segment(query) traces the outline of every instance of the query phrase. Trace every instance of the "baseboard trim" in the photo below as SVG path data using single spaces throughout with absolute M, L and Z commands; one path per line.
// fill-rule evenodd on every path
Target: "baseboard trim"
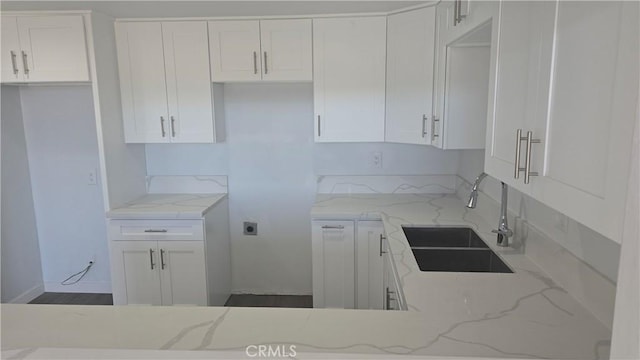
M 112 293 L 111 283 L 106 281 L 83 281 L 77 284 L 69 285 L 62 285 L 58 282 L 44 282 L 44 288 L 46 292 L 55 292 L 78 293 Z
M 26 304 L 39 296 L 45 292 L 44 284 L 40 283 L 29 289 L 13 299 L 9 301 L 9 303 L 22 304 Z
M 231 291 L 231 295 L 283 295 L 304 296 L 308 296 L 312 295 L 312 291 L 275 291 L 261 290 L 239 289 L 235 289 Z

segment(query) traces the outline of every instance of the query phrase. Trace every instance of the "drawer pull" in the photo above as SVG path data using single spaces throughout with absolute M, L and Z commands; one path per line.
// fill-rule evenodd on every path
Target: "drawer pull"
M 169 231 L 166 229 L 147 229 L 143 231 L 146 233 L 166 233 Z
M 326 225 L 322 226 L 322 229 L 344 229 L 344 226 L 342 225 Z

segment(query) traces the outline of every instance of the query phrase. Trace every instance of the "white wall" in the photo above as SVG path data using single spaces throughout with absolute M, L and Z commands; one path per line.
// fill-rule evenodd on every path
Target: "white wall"
M 65 291 L 110 292 L 109 262 L 103 200 L 100 184 L 88 185 L 89 171 L 98 171 L 99 164 L 94 111 L 91 87 L 87 85 L 65 86 L 29 86 L 20 88 L 36 216 L 45 289 L 49 291 Z M 95 264 L 85 278 L 78 285 L 60 286 L 60 282 L 72 274 L 84 268 L 90 260 L 95 260 Z
M 36 227 L 24 129 L 21 110 L 19 87 L 2 86 L 1 91 L 1 175 L 1 201 L 1 302 L 28 302 L 43 291 L 43 282 L 37 231 Z
M 554 240 L 577 257 L 593 267 L 600 273 L 615 283 L 617 278 L 620 249 L 620 245 L 585 226 L 510 187 L 509 192 L 509 206 L 510 210 Z M 460 152 L 460 163 L 458 174 L 472 184 L 476 176 L 484 169 L 484 150 L 469 150 Z M 500 182 L 491 177 L 487 177 L 481 185 L 480 189 L 499 203 L 501 197 Z M 499 219 L 496 215 L 496 224 Z
M 310 208 L 315 198 L 316 175 L 456 174 L 459 153 L 455 151 L 444 152 L 431 147 L 395 144 L 315 144 L 313 140 L 313 101 L 311 84 L 226 84 L 225 91 L 226 143 L 210 145 L 146 145 L 148 175 L 228 175 L 232 248 L 233 292 L 311 294 L 311 251 Z M 243 236 L 242 221 L 258 221 L 258 236 Z M 370 152 L 381 152 L 383 156 L 383 168 L 372 168 L 369 163 Z

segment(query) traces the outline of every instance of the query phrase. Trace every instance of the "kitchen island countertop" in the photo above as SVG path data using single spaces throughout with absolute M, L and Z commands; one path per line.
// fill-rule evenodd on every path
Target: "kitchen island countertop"
M 77 348 L 175 350 L 222 350 L 237 353 L 239 358 L 248 357 L 244 351 L 249 344 L 295 345 L 300 358 L 341 358 L 345 356 L 367 358 L 367 354 L 381 354 L 386 358 L 407 355 L 455 356 L 477 358 L 522 358 L 595 359 L 608 357 L 610 331 L 516 248 L 496 248 L 491 226 L 471 210 L 465 208 L 462 200 L 454 195 L 403 194 L 389 195 L 370 194 L 354 195 L 329 194 L 318 195 L 311 212 L 314 219 L 343 219 L 382 220 L 409 311 L 318 309 L 193 307 L 161 307 L 30 305 L 2 305 L 2 342 L 3 356 L 21 349 L 28 356 L 27 348 Z M 514 270 L 513 274 L 462 273 L 427 273 L 419 271 L 400 225 L 460 225 L 472 227 L 495 252 Z

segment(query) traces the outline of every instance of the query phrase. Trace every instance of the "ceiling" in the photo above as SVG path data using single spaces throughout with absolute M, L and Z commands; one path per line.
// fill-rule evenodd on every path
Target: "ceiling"
M 411 6 L 435 2 L 433 1 L 320 1 L 316 0 L 288 1 L 271 1 L 267 0 L 255 1 L 236 0 L 232 1 L 108 1 L 12 1 L 1 0 L 0 5 L 1 11 L 44 10 L 91 10 L 103 13 L 116 18 L 186 17 L 261 16 L 275 16 L 308 15 L 354 13 L 387 12 Z

